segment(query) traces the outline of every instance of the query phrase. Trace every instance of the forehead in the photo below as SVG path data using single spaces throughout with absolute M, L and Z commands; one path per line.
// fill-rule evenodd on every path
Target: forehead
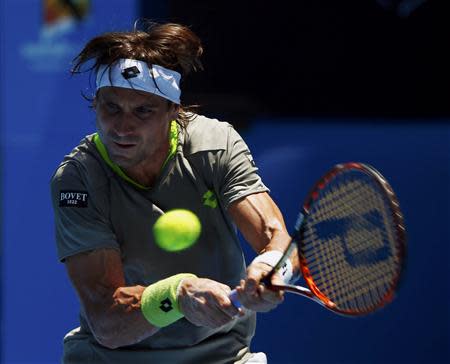
M 167 102 L 167 100 L 159 96 L 143 91 L 124 88 L 118 87 L 109 86 L 107 87 L 103 87 L 98 90 L 97 96 L 101 98 L 107 98 L 108 100 L 112 100 L 116 102 L 122 102 L 138 104 L 148 103 L 157 105 L 162 104 Z

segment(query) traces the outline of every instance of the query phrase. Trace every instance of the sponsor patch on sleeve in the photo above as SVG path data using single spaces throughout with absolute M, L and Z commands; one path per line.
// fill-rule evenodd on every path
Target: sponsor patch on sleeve
M 248 153 L 245 153 L 245 155 L 248 159 L 253 167 L 257 166 L 256 165 L 254 161 L 253 157 L 250 152 L 246 152 Z
M 71 207 L 84 208 L 88 207 L 88 195 L 87 191 L 60 190 L 59 206 L 62 207 Z

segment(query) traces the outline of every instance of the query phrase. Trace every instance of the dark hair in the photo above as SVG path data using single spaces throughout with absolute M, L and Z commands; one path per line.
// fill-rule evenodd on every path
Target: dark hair
M 203 69 L 200 58 L 203 52 L 201 41 L 196 34 L 187 27 L 179 24 L 171 23 L 160 24 L 146 21 L 146 30 L 134 30 L 130 32 L 109 32 L 91 39 L 73 61 L 74 65 L 71 70 L 72 74 L 91 71 L 97 72 L 101 65 L 111 65 L 119 59 L 126 58 L 138 60 L 146 62 L 150 68 L 153 63 L 179 72 L 183 78 L 191 72 Z M 180 106 L 179 118 L 182 126 L 186 125 L 190 118 L 190 111 L 197 106 Z M 83 65 L 90 62 L 94 63 L 83 71 Z

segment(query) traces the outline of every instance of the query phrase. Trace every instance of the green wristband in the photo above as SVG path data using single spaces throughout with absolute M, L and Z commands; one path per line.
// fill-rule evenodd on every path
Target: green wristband
M 182 279 L 196 277 L 194 274 L 186 273 L 180 273 L 157 282 L 147 287 L 144 291 L 141 298 L 141 310 L 145 318 L 154 326 L 161 328 L 170 325 L 184 316 L 179 309 L 177 298 L 177 289 Z

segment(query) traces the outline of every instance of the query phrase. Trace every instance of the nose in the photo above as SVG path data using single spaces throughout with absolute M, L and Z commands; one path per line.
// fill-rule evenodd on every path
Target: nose
M 133 134 L 135 128 L 134 125 L 132 116 L 131 116 L 126 113 L 121 113 L 121 115 L 115 118 L 114 125 L 114 131 L 117 136 L 121 137 L 125 137 L 130 135 Z

